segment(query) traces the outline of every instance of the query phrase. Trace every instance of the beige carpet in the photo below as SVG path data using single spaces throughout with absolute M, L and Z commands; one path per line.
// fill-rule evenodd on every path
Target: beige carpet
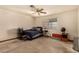
M 0 52 L 13 53 L 70 53 L 77 52 L 72 49 L 73 45 L 72 43 L 68 42 L 64 42 L 53 39 L 52 39 L 48 37 L 41 37 L 36 39 L 35 39 L 31 41 L 22 41 L 17 39 L 6 42 L 2 43 L 0 43 Z

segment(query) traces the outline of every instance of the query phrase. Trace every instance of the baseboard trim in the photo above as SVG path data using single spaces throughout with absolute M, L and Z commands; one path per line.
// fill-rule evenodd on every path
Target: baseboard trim
M 16 38 L 12 38 L 0 41 L 0 43 L 12 40 L 19 38 L 17 36 Z

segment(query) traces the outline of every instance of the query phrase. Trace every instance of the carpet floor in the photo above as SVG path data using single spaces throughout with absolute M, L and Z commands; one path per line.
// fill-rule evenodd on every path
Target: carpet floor
M 73 53 L 77 52 L 72 49 L 73 45 L 72 43 L 68 42 L 64 42 L 54 39 L 47 37 L 41 37 L 36 39 L 35 39 L 31 41 L 22 41 L 17 39 L 5 42 L 1 43 L 0 44 L 0 52 L 3 53 Z

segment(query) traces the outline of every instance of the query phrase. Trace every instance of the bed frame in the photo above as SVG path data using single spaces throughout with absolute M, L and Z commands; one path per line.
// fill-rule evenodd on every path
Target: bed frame
M 24 30 L 23 28 L 18 28 L 17 33 L 19 39 L 22 40 L 28 40 L 26 39 L 31 40 L 32 40 L 39 37 L 43 36 L 43 28 L 41 27 L 33 27 L 32 29 L 28 29 Z

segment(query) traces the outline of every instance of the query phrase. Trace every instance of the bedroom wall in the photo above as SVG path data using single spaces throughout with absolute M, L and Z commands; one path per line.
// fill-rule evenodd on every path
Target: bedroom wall
M 21 14 L 13 11 L 1 9 L 0 7 L 0 41 L 3 40 L 10 39 L 11 38 L 15 38 L 16 36 L 16 29 L 19 27 L 23 27 L 24 29 L 28 29 L 32 27 L 33 27 L 33 18 L 30 16 L 26 14 L 25 16 L 25 14 Z
M 61 33 L 60 32 L 61 27 L 65 27 L 66 28 L 68 33 L 69 33 L 71 39 L 73 39 L 76 35 L 77 37 L 77 9 L 69 11 L 68 11 L 57 14 L 51 15 L 50 16 L 38 17 L 36 21 L 36 25 L 39 26 L 43 26 L 45 22 L 48 22 L 50 18 L 51 19 L 56 17 L 58 20 L 58 28 L 57 33 Z M 50 36 L 51 34 L 54 30 L 53 29 L 49 29 L 49 30 Z M 47 26 L 48 26 L 48 25 L 47 24 Z M 55 32 L 56 32 L 56 31 L 55 30 Z
M 78 21 L 77 19 L 78 29 L 77 27 L 78 31 L 78 38 L 79 36 L 79 7 L 78 10 Z

